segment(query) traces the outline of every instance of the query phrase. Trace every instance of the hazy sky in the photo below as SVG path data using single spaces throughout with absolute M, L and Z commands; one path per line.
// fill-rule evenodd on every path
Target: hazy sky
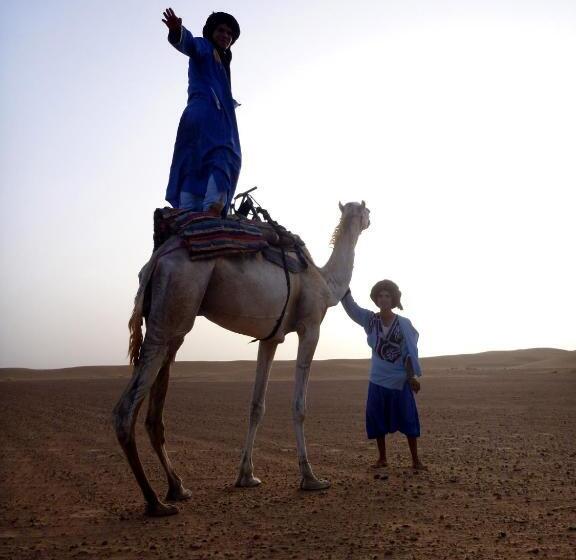
M 225 1 L 217 3 L 202 1 L 171 4 L 186 26 L 197 35 L 211 10 L 233 12 L 242 26 L 242 36 L 233 49 L 232 78 L 244 158 L 238 191 L 258 184 L 257 199 L 285 226 L 301 235 L 319 265 L 330 255 L 329 238 L 339 218 L 338 201 L 366 200 L 373 224 L 359 239 L 352 288 L 358 303 L 369 307 L 369 287 L 382 277 L 396 280 L 403 292 L 404 312 L 420 331 L 423 356 L 542 346 L 576 348 L 576 298 L 574 192 L 576 183 L 576 4 L 573 0 L 490 0 Z M 1 1 L 0 6 L 0 157 L 1 213 L 0 366 L 52 367 L 125 362 L 128 321 L 139 272 L 151 252 L 153 209 L 162 206 L 178 121 L 186 102 L 187 58 L 168 45 L 161 14 L 167 3 L 154 0 L 90 1 Z M 258 348 L 247 339 L 200 320 L 180 351 L 178 359 L 253 359 Z M 327 312 L 316 358 L 369 357 L 362 330 L 348 320 L 340 306 Z M 295 358 L 296 336 L 291 334 L 276 354 L 283 359 Z

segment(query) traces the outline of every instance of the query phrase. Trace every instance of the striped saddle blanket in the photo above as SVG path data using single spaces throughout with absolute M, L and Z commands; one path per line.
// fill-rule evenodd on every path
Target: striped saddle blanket
M 239 220 L 224 219 L 208 215 L 205 213 L 179 209 L 164 208 L 155 210 L 154 217 L 154 251 L 158 248 L 170 237 L 176 235 L 181 239 L 183 246 L 187 249 L 192 260 L 204 259 L 243 253 L 257 252 L 269 246 L 259 229 Z

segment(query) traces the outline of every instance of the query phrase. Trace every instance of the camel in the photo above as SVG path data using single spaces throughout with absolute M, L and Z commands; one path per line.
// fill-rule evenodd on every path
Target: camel
M 172 502 L 189 499 L 192 494 L 184 485 L 171 464 L 165 446 L 165 432 L 162 415 L 169 380 L 170 366 L 187 333 L 192 329 L 196 317 L 200 315 L 229 330 L 258 339 L 266 338 L 274 327 L 286 302 L 287 288 L 284 270 L 264 259 L 259 253 L 246 257 L 225 257 L 191 261 L 185 249 L 178 248 L 179 240 L 173 236 L 156 251 L 140 273 L 140 283 L 129 325 L 131 334 L 129 352 L 134 368 L 132 377 L 114 409 L 114 423 L 117 437 L 146 501 L 146 514 L 152 516 L 174 515 L 179 509 Z M 332 238 L 333 252 L 324 267 L 310 266 L 304 272 L 290 275 L 291 289 L 284 317 L 273 337 L 259 342 L 255 381 L 250 410 L 247 435 L 242 454 L 236 486 L 246 488 L 258 486 L 262 481 L 254 476 L 252 456 L 256 431 L 265 411 L 265 397 L 272 361 L 278 344 L 283 342 L 286 334 L 296 332 L 299 338 L 295 374 L 295 388 L 292 409 L 302 490 L 322 490 L 331 486 L 328 481 L 316 477 L 308 460 L 303 426 L 306 413 L 306 397 L 310 368 L 319 337 L 320 326 L 328 307 L 338 304 L 348 289 L 352 275 L 355 247 L 360 233 L 369 226 L 369 211 L 363 202 L 340 204 L 341 218 Z M 160 500 L 147 479 L 138 454 L 135 437 L 135 425 L 140 407 L 149 394 L 149 406 L 145 423 L 150 440 L 167 476 L 168 490 L 165 501 Z M 146 321 L 145 338 L 142 334 L 143 317 Z

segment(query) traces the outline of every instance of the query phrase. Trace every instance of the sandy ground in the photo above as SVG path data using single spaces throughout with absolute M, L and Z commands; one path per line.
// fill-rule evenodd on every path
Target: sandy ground
M 233 486 L 245 433 L 253 363 L 176 363 L 165 414 L 170 456 L 194 498 L 181 504 L 178 516 L 160 519 L 144 518 L 142 497 L 112 432 L 110 413 L 130 374 L 127 368 L 80 368 L 56 371 L 0 370 L 1 439 L 0 472 L 0 559 L 118 558 L 170 558 L 419 559 L 576 558 L 576 353 L 546 349 L 428 359 L 418 400 L 422 426 L 421 457 L 429 466 L 428 472 L 412 472 L 406 442 L 399 434 L 390 437 L 388 479 L 368 467 L 375 457 L 374 443 L 366 441 L 363 424 L 367 361 L 314 362 L 308 397 L 307 439 L 311 462 L 319 476 L 331 479 L 333 487 L 317 494 L 300 492 L 291 416 L 292 364 L 283 361 L 275 366 L 269 388 L 266 415 L 255 442 L 255 474 L 264 481 L 257 489 L 237 489 Z M 139 420 L 138 434 L 141 456 L 154 486 L 161 495 L 166 491 L 165 479 Z

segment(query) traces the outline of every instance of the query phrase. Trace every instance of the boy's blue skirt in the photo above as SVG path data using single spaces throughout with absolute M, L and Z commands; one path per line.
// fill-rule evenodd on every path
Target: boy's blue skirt
M 401 390 L 388 389 L 371 382 L 369 384 L 366 408 L 366 428 L 368 439 L 374 439 L 398 431 L 410 437 L 420 437 L 420 426 L 418 413 L 414 396 L 410 386 L 407 381 Z

